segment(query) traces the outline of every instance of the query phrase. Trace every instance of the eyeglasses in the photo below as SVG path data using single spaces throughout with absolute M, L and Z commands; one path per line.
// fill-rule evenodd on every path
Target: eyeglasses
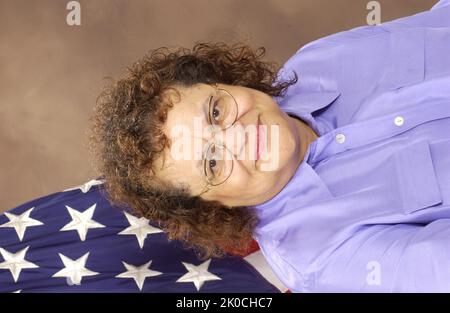
M 217 186 L 223 184 L 232 174 L 234 162 L 232 153 L 221 143 L 217 143 L 214 139 L 207 147 L 204 157 L 204 171 L 206 179 L 211 186 Z M 236 122 L 238 114 L 238 106 L 236 100 L 229 92 L 224 89 L 218 88 L 216 84 L 212 84 L 215 89 L 215 94 L 210 99 L 208 113 L 208 122 L 213 129 L 225 130 L 232 126 Z

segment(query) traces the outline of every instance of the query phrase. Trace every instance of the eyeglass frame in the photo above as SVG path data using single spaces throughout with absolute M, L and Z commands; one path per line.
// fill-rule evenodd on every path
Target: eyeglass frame
M 207 170 L 207 165 L 209 160 L 207 160 L 206 155 L 206 153 L 209 149 L 212 144 L 214 144 L 214 140 L 213 142 L 209 144 L 208 148 L 206 150 L 204 158 L 204 172 L 208 185 L 215 187 L 221 185 L 226 182 L 231 175 L 233 171 L 234 166 L 234 162 L 231 158 L 232 163 L 232 167 L 230 173 L 225 180 L 224 180 L 218 184 L 213 184 L 208 178 L 206 168 Z M 232 123 L 224 128 L 221 128 L 221 130 L 225 130 L 229 128 L 235 124 L 237 120 L 239 109 L 238 103 L 237 102 L 233 95 L 228 91 L 227 90 L 222 88 L 218 88 L 217 84 L 212 84 L 212 87 L 216 89 L 216 94 L 218 90 L 222 90 L 229 94 L 233 99 L 235 103 L 236 107 L 236 115 L 234 119 L 233 123 Z M 208 119 L 209 125 L 214 126 L 211 121 L 211 105 L 213 97 L 211 97 L 209 101 L 208 108 Z M 222 145 L 225 149 L 229 151 L 223 144 Z M 201 192 L 203 193 L 208 191 L 209 189 L 207 191 Z

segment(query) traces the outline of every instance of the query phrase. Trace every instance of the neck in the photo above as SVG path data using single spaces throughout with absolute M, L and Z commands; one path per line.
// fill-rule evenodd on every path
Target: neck
M 309 145 L 319 137 L 317 133 L 305 122 L 303 121 L 299 118 L 295 116 L 290 116 L 294 121 L 297 127 L 299 139 L 300 141 L 300 163 L 302 162 L 306 153 L 306 151 Z

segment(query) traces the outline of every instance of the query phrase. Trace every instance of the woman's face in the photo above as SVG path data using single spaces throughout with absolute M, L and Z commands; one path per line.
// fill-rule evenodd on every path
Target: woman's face
M 199 195 L 206 200 L 216 200 L 228 206 L 247 206 L 260 204 L 275 196 L 283 188 L 293 175 L 301 162 L 309 143 L 316 138 L 307 124 L 284 113 L 271 96 L 257 90 L 245 87 L 222 84 L 217 84 L 218 90 L 207 84 L 197 84 L 192 87 L 174 86 L 180 94 L 179 99 L 173 91 L 167 94 L 175 105 L 169 110 L 163 130 L 172 142 L 171 148 L 166 149 L 155 162 L 156 176 L 171 183 L 188 185 L 193 196 Z M 217 122 L 225 111 L 232 115 L 234 123 L 226 124 L 227 129 L 217 127 L 215 132 L 211 132 L 211 120 L 217 118 L 213 123 Z M 226 154 L 220 154 L 223 161 L 204 161 L 206 151 L 212 152 L 226 151 Z M 218 186 L 212 186 L 208 182 L 208 178 L 217 178 L 216 173 L 228 178 Z M 222 104 L 216 101 L 221 97 L 226 100 Z M 214 172 L 220 164 L 220 173 Z M 211 149 L 212 145 L 218 148 Z M 224 147 L 223 151 L 218 147 Z M 257 151 L 261 152 L 259 157 Z M 205 164 L 207 169 L 205 175 Z

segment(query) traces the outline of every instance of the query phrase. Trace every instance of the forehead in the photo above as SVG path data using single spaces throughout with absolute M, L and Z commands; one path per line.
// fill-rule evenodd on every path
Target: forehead
M 178 86 L 174 87 L 177 91 L 169 90 L 166 95 L 173 106 L 168 112 L 166 126 L 171 126 L 177 124 L 186 124 L 186 122 L 191 123 L 194 116 L 201 116 L 203 107 L 203 105 L 208 104 L 205 101 L 208 96 L 213 94 L 214 88 L 205 84 L 198 84 L 191 87 Z
M 157 175 L 164 180 L 177 185 L 182 185 L 189 186 L 194 193 L 198 193 L 205 187 L 205 182 L 199 172 L 195 165 L 194 161 L 190 160 L 174 160 L 166 150 L 163 156 L 162 154 L 155 162 L 155 166 Z
M 165 96 L 173 103 L 173 107 L 169 108 L 166 122 L 163 127 L 164 132 L 171 142 L 171 147 L 167 147 L 159 158 L 155 162 L 155 168 L 158 174 L 163 178 L 171 182 L 187 184 L 192 188 L 201 188 L 206 184 L 201 173 L 203 166 L 197 167 L 202 152 L 202 148 L 195 145 L 193 138 L 202 138 L 201 134 L 196 133 L 194 123 L 202 128 L 208 126 L 205 116 L 207 110 L 208 100 L 209 96 L 213 94 L 214 90 L 211 86 L 204 84 L 198 84 L 191 87 L 178 86 L 174 87 L 179 94 L 171 89 Z M 189 142 L 183 142 L 183 149 L 190 148 L 187 158 L 179 156 L 176 149 L 172 150 L 177 144 L 180 145 L 181 140 L 190 138 Z M 188 136 L 179 129 L 183 129 L 189 132 Z M 207 142 L 206 140 L 200 140 L 203 144 Z
M 179 93 L 179 95 L 171 92 L 170 102 L 171 101 L 173 105 L 167 112 L 167 118 L 163 128 L 164 133 L 170 140 L 172 144 L 177 141 L 179 144 L 181 139 L 190 139 L 192 146 L 188 146 L 191 150 L 189 151 L 194 151 L 194 138 L 199 139 L 203 139 L 203 131 L 208 125 L 207 117 L 209 100 L 210 96 L 214 94 L 214 88 L 205 84 L 198 84 L 191 87 L 177 87 L 176 89 Z

